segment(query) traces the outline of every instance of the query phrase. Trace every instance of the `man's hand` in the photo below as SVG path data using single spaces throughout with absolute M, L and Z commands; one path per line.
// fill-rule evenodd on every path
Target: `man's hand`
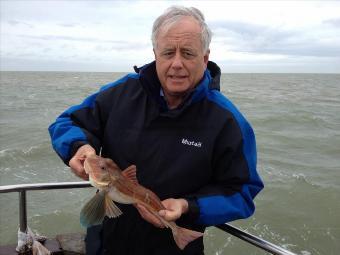
M 188 204 L 187 200 L 183 199 L 175 199 L 171 198 L 162 201 L 163 206 L 167 209 L 161 210 L 158 212 L 159 216 L 163 218 L 167 221 L 174 221 L 181 217 L 181 215 L 187 212 L 188 210 Z M 165 227 L 163 223 L 154 215 L 146 209 L 143 205 L 137 204 L 136 207 L 140 214 L 142 218 L 155 226 L 160 228 L 164 228 Z
M 69 165 L 73 173 L 84 180 L 88 180 L 88 176 L 85 171 L 84 166 L 84 162 L 85 160 L 89 155 L 96 154 L 95 149 L 89 145 L 87 144 L 80 147 L 79 148 L 76 153 L 71 159 L 69 162 Z

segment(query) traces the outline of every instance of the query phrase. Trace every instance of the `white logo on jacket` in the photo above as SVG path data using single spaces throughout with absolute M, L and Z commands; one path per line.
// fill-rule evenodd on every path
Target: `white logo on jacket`
M 189 141 L 188 139 L 184 138 L 182 138 L 182 144 L 190 146 L 200 147 L 202 146 L 202 142 Z

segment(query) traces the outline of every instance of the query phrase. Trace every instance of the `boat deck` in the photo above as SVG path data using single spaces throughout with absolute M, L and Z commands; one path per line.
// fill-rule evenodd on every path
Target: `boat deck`
M 84 255 L 85 251 L 84 234 L 75 233 L 73 234 L 68 234 L 58 235 L 52 239 L 48 239 L 44 242 L 44 246 L 50 251 L 51 251 L 51 255 Z M 18 252 L 14 249 L 16 249 L 16 244 L 11 244 L 13 245 L 0 246 L 0 255 L 18 255 Z M 23 254 L 25 253 L 20 253 Z M 26 253 L 29 254 L 31 253 Z

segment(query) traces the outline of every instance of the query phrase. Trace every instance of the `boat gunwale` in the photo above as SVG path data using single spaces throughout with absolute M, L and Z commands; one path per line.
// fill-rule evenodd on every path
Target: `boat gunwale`
M 82 188 L 87 188 L 92 187 L 89 181 L 83 181 L 79 182 L 66 182 L 44 183 L 17 184 L 13 185 L 6 185 L 0 186 L 0 193 L 4 193 L 19 192 L 19 211 L 20 231 L 25 232 L 27 228 L 27 222 L 26 199 L 26 191 L 43 190 L 65 189 Z M 235 227 L 228 223 L 217 225 L 215 227 L 240 239 L 247 242 L 252 245 L 268 252 L 275 255 L 296 255 L 296 254 L 270 242 L 248 233 L 240 229 Z

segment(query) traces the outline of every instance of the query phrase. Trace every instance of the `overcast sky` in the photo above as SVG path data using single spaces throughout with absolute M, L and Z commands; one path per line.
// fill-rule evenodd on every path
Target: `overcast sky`
M 0 38 L 1 70 L 66 71 L 132 71 L 132 65 L 142 65 L 153 60 L 153 54 L 150 38 L 152 23 L 166 8 L 174 4 L 197 7 L 204 13 L 207 22 L 213 32 L 210 59 L 220 65 L 223 72 L 313 72 L 340 73 L 340 1 L 192 1 L 53 1 L 8 1 L 0 0 L 1 33 Z

